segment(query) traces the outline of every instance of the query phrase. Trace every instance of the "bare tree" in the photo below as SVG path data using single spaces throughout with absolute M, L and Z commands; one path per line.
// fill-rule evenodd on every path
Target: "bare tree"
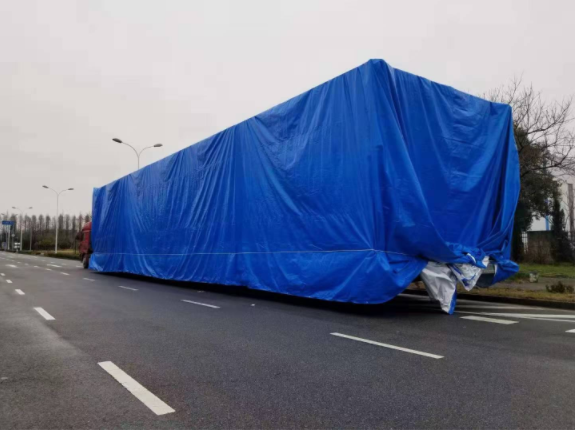
M 532 85 L 525 85 L 521 78 L 515 78 L 509 84 L 496 89 L 484 95 L 487 99 L 497 102 L 508 104 L 512 107 L 515 138 L 521 162 L 520 169 L 521 178 L 538 171 L 553 169 L 556 174 L 575 174 L 575 135 L 570 125 L 574 118 L 572 113 L 573 97 L 569 97 L 559 102 L 548 102 L 543 99 L 541 92 L 535 91 Z

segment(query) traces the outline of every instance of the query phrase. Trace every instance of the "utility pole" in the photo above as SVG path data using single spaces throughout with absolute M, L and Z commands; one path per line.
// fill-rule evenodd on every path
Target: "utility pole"
M 59 192 L 45 185 L 41 186 L 46 189 L 48 189 L 52 191 L 56 194 L 56 216 L 55 223 L 56 227 L 55 236 L 55 253 L 57 253 L 58 241 L 59 218 L 58 212 L 59 200 L 59 196 L 64 192 L 68 191 L 72 191 L 75 189 L 71 188 L 65 189 Z
M 574 207 L 573 184 L 569 183 L 568 186 L 568 200 L 569 222 L 569 236 L 570 240 L 573 240 L 575 232 L 574 208 Z

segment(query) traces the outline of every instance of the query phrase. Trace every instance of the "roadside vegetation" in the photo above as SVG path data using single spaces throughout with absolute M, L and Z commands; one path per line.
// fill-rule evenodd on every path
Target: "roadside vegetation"
M 490 288 L 474 288 L 472 291 L 468 292 L 463 289 L 458 288 L 458 292 L 466 294 L 489 297 L 502 297 L 518 299 L 526 299 L 543 301 L 566 302 L 575 303 L 575 293 L 561 293 L 538 290 L 531 290 L 515 288 L 507 288 L 494 286 Z
M 552 265 L 529 263 L 520 263 L 520 269 L 518 274 L 513 277 L 514 280 L 528 280 L 528 274 L 531 272 L 538 272 L 540 277 L 551 278 L 571 278 L 575 279 L 575 265 L 568 263 L 563 263 Z

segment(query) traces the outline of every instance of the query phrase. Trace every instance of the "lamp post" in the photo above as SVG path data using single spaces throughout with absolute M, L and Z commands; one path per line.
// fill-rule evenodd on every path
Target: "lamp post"
M 19 250 L 22 250 L 23 245 L 22 240 L 23 229 L 22 226 L 22 209 L 13 206 L 12 209 L 18 210 L 20 213 L 20 246 Z M 30 237 L 30 251 L 31 249 L 31 235 Z M 33 209 L 33 207 L 28 207 L 28 210 Z
M 66 191 L 71 191 L 75 189 L 71 188 L 65 189 L 59 192 L 43 184 L 43 188 L 48 189 L 52 191 L 56 194 L 57 200 L 56 222 L 56 226 L 55 245 L 55 253 L 57 253 L 58 241 L 59 220 L 58 210 L 59 202 L 59 198 L 60 194 Z
M 10 236 L 9 238 L 10 231 L 10 227 L 8 224 L 4 230 L 6 233 L 6 251 L 9 251 L 10 247 L 9 248 L 10 240 Z M 2 214 L 2 218 L 6 217 L 6 220 L 9 220 L 9 213 L 8 211 L 4 214 Z
M 138 171 L 140 168 L 140 157 L 141 153 L 147 149 L 154 148 L 159 148 L 163 146 L 164 145 L 160 143 L 150 146 L 144 148 L 138 152 L 133 146 L 125 142 L 118 138 L 113 138 L 112 140 L 117 143 L 129 146 L 135 153 L 137 157 L 137 159 Z

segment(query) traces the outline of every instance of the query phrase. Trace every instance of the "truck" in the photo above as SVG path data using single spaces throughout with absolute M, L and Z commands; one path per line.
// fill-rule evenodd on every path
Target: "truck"
M 419 275 L 430 293 L 446 313 L 454 312 L 457 284 L 473 289 L 485 268 L 491 267 L 491 284 L 514 274 L 518 268 L 510 259 L 513 219 L 519 192 L 519 167 L 510 106 L 482 99 L 396 68 L 381 60 L 372 60 L 289 100 L 102 187 L 94 189 L 91 232 L 92 253 L 88 264 L 92 270 L 135 274 L 171 280 L 239 286 L 314 299 L 365 304 L 384 303 L 401 293 Z
M 90 255 L 92 254 L 91 241 L 91 231 L 92 221 L 86 222 L 76 236 L 76 240 L 79 241 L 79 255 L 84 269 L 87 269 L 89 267 Z

